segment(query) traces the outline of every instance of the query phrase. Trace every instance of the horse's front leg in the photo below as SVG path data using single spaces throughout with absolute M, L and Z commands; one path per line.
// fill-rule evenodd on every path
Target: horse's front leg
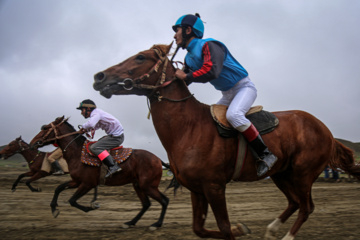
M 57 202 L 59 194 L 65 189 L 74 188 L 78 186 L 78 184 L 72 181 L 68 181 L 58 186 L 55 190 L 53 198 L 50 204 L 51 209 L 54 217 L 55 218 L 59 215 L 60 211 L 57 209 L 55 208 L 58 206 Z
M 215 238 L 220 238 L 232 240 L 235 240 L 235 236 L 236 237 L 245 235 L 251 232 L 250 231 L 245 224 L 240 223 L 235 227 L 232 230 L 231 227 L 227 210 L 225 192 L 225 187 L 217 184 L 213 184 L 208 186 L 204 197 L 210 205 L 212 209 L 219 228 L 221 232 L 216 232 L 210 237 Z
M 140 200 L 142 205 L 142 209 L 140 211 L 132 220 L 125 223 L 124 223 L 122 227 L 125 228 L 132 227 L 130 226 L 135 226 L 136 224 L 143 215 L 149 208 L 151 205 L 151 203 L 148 196 L 145 193 L 139 186 L 138 183 L 133 183 L 133 186 Z
M 208 208 L 208 202 L 205 196 L 202 194 L 191 192 L 191 196 L 193 212 L 193 230 L 196 235 L 202 238 L 211 238 L 224 239 L 224 235 L 221 232 L 217 231 L 211 231 L 204 228 L 205 221 L 207 216 Z
M 20 174 L 16 180 L 13 184 L 11 189 L 13 193 L 14 192 L 16 191 L 16 188 L 21 179 L 25 177 L 32 176 L 33 176 L 33 173 L 32 172 L 28 172 L 26 173 Z
M 80 184 L 77 190 L 74 194 L 69 200 L 70 205 L 79 209 L 85 212 L 89 212 L 89 211 L 97 209 L 99 207 L 93 204 L 89 207 L 86 207 L 77 203 L 78 198 L 79 199 L 91 190 L 93 187 L 86 185 L 82 183 L 83 184 Z

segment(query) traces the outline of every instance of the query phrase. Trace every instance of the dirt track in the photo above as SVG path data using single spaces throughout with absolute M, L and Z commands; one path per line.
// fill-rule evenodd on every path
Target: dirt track
M 66 202 L 75 190 L 66 190 L 59 197 L 59 206 L 60 214 L 57 218 L 53 218 L 49 205 L 57 185 L 68 180 L 70 176 L 52 176 L 38 180 L 32 185 L 43 189 L 41 193 L 31 193 L 24 183 L 20 183 L 13 194 L 10 189 L 17 176 L 25 170 L 0 167 L 0 239 L 161 239 L 181 240 L 186 239 L 200 239 L 191 231 L 192 215 L 189 191 L 183 188 L 175 198 L 170 190 L 165 193 L 170 199 L 170 203 L 163 227 L 155 231 L 150 231 L 147 227 L 158 219 L 160 212 L 160 205 L 154 201 L 150 209 L 138 223 L 135 228 L 125 229 L 121 228 L 122 223 L 130 220 L 137 214 L 140 208 L 140 203 L 131 185 L 116 187 L 99 186 L 99 202 L 100 209 L 86 213 L 72 207 Z M 303 226 L 296 238 L 297 240 L 322 239 L 360 239 L 360 184 L 345 182 L 338 183 L 316 182 L 313 189 L 313 196 L 315 204 L 315 211 Z M 239 239 L 262 239 L 267 225 L 284 210 L 287 203 L 283 195 L 269 179 L 257 182 L 249 183 L 228 183 L 227 194 L 228 207 L 231 223 L 243 222 L 252 230 L 252 234 Z M 218 229 L 211 211 L 207 217 L 206 227 L 210 229 Z M 279 240 L 285 235 L 293 222 L 294 216 L 280 229 Z M 89 206 L 93 191 L 80 200 L 81 204 Z M 169 181 L 163 180 L 159 189 L 163 192 Z

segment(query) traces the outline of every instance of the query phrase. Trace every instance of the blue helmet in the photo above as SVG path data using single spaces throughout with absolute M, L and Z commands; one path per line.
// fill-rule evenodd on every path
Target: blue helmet
M 178 19 L 173 27 L 172 27 L 175 32 L 178 27 L 184 27 L 188 26 L 192 27 L 194 34 L 197 38 L 202 38 L 204 33 L 204 25 L 201 19 L 199 14 L 191 15 L 193 14 L 187 14 L 189 15 L 184 15 Z

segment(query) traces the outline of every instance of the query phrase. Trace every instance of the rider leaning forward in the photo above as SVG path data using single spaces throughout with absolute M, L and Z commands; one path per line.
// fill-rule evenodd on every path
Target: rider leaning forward
M 269 151 L 256 128 L 245 116 L 257 97 L 257 90 L 254 84 L 248 76 L 248 72 L 244 68 L 231 54 L 225 45 L 221 42 L 211 38 L 203 39 L 204 29 L 204 25 L 198 14 L 192 15 L 190 14 L 180 17 L 172 28 L 175 32 L 174 38 L 178 46 L 187 50 L 184 71 L 177 68 L 176 75 L 177 78 L 183 80 L 188 84 L 192 82 L 197 82 L 204 83 L 209 82 L 218 90 L 222 91 L 222 97 L 217 104 L 228 106 L 226 117 L 229 123 L 236 129 L 243 134 L 251 147 L 257 154 L 259 158 L 256 163 L 257 167 L 257 175 L 260 177 L 267 173 L 277 160 L 277 157 Z
M 87 122 L 82 125 L 82 132 L 87 132 L 91 130 L 96 130 L 100 128 L 106 132 L 107 136 L 103 137 L 89 147 L 89 150 L 95 155 L 104 163 L 106 164 L 109 170 L 105 177 L 106 178 L 110 176 L 116 172 L 121 171 L 121 169 L 109 153 L 108 150 L 119 146 L 123 143 L 124 139 L 124 130 L 119 120 L 112 115 L 96 107 L 95 103 L 91 99 L 87 99 L 82 101 L 77 109 L 81 110 L 81 114 L 86 118 L 89 118 Z

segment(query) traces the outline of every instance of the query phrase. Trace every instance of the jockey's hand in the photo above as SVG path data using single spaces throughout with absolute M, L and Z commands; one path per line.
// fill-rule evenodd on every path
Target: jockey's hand
M 175 77 L 178 79 L 185 81 L 187 76 L 185 72 L 179 69 L 177 69 L 175 73 Z
M 87 132 L 87 130 L 83 128 L 82 127 L 79 131 L 81 132 L 79 133 L 83 133 L 82 134 Z

